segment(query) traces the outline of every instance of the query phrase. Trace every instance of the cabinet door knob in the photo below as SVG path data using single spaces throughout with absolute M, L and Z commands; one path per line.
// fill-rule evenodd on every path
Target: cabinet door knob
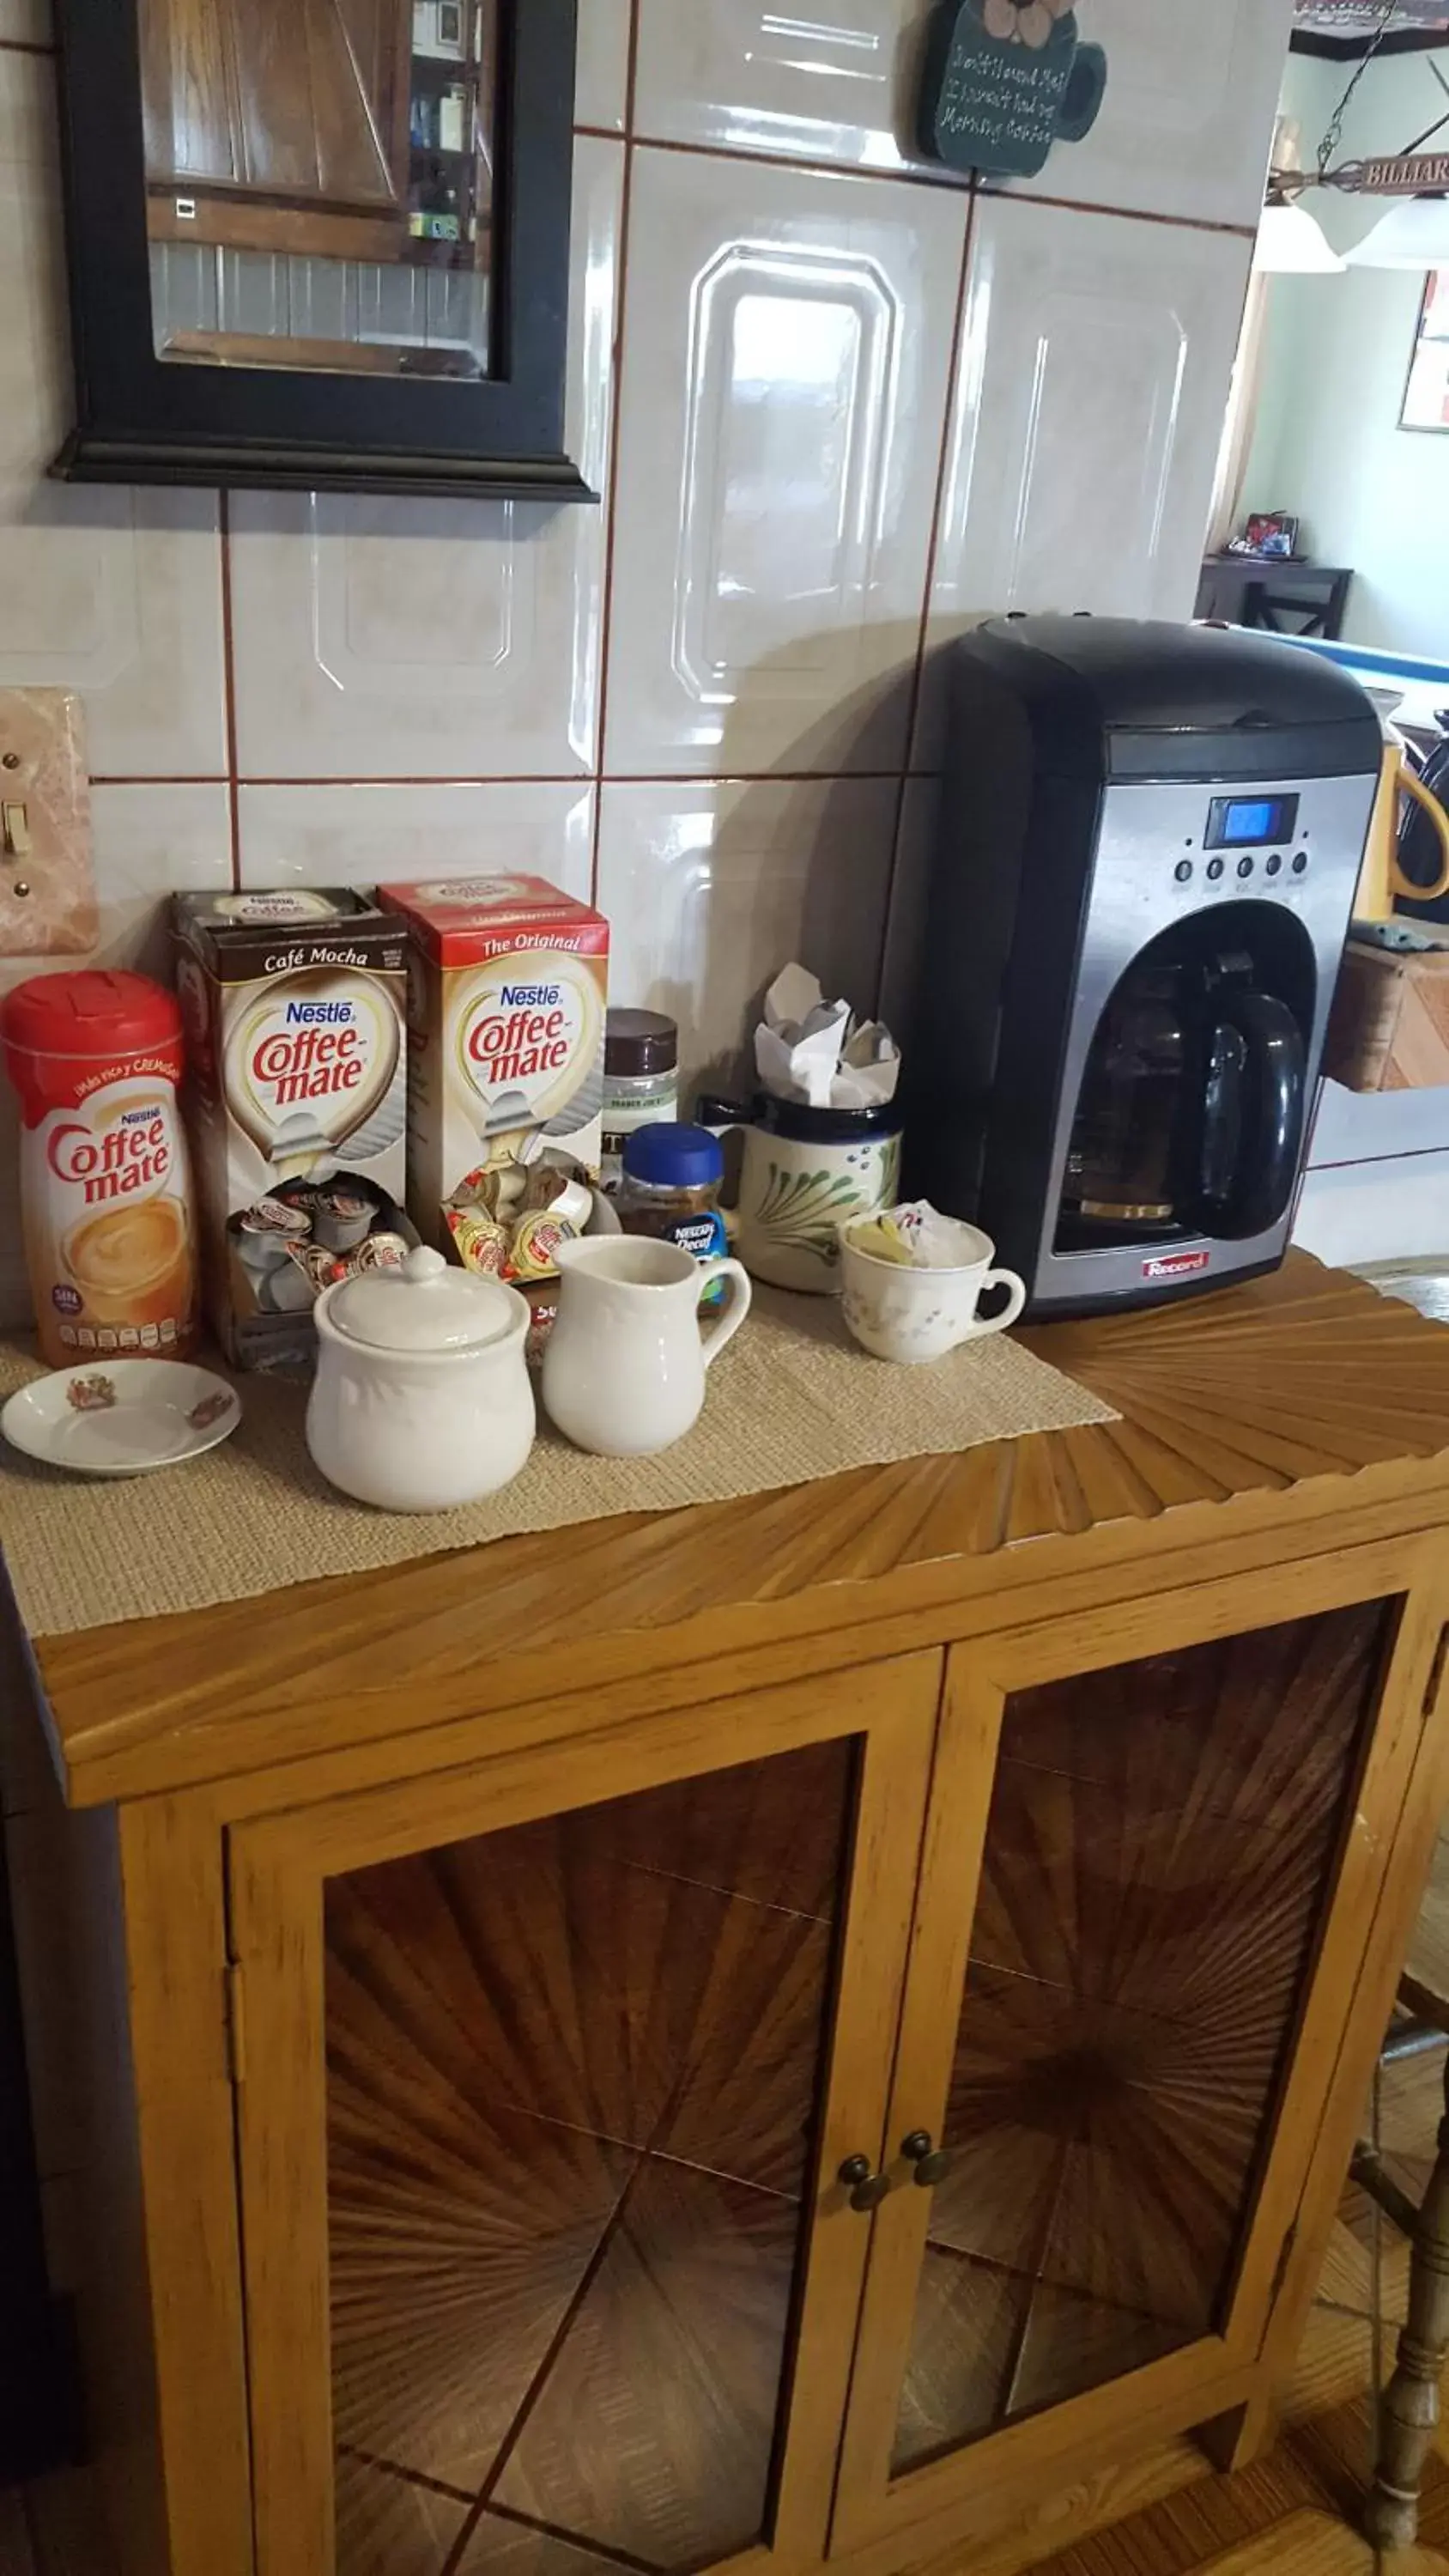
M 913 2167 L 912 2182 L 923 2188 L 931 2188 L 944 2179 L 951 2170 L 952 2158 L 947 2150 L 936 2148 L 929 2132 L 917 2131 L 907 2135 L 901 2142 L 901 2154 Z
M 873 2171 L 868 2156 L 857 2154 L 846 2159 L 838 2170 L 838 2180 L 849 2189 L 851 2209 L 865 2214 L 873 2211 L 888 2194 L 891 2184 L 886 2174 Z

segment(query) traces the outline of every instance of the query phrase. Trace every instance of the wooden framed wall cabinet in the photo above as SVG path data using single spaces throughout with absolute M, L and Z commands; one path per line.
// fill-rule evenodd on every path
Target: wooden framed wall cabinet
M 6 1774 L 35 1763 L 43 1724 L 59 1781 L 48 1822 L 75 1893 L 74 1987 L 51 2010 L 80 2031 L 96 2246 L 86 2334 L 101 2462 L 127 2576 L 686 2576 L 1024 2566 L 1111 2517 L 1116 2478 L 1186 2431 L 1220 2464 L 1261 2447 L 1318 2271 L 1449 1782 L 1449 1334 L 1298 1257 L 1279 1276 L 1165 1315 L 1056 1328 L 1039 1342 L 1121 1409 L 1119 1421 L 702 1511 L 550 1535 L 175 1620 L 34 1640 L 7 1693 Z
M 576 0 L 57 0 L 78 423 L 54 469 L 70 479 L 595 499 L 566 454 L 564 430 Z

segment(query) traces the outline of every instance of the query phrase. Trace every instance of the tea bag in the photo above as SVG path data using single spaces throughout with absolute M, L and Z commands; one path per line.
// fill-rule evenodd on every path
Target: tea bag
M 975 1229 L 940 1213 L 927 1200 L 919 1200 L 884 1211 L 872 1222 L 852 1229 L 850 1240 L 861 1252 L 880 1260 L 920 1269 L 951 1269 L 967 1267 L 979 1258 L 980 1248 Z

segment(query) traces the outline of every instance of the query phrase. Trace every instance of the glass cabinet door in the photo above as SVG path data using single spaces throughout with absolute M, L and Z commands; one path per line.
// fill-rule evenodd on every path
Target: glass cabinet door
M 950 2169 L 933 2191 L 892 2464 L 896 2472 L 1221 2331 L 1378 1687 L 1387 1615 L 1376 1603 L 1020 1691 L 1006 1701 L 942 2139 Z
M 339 1802 L 314 1829 L 304 1813 L 245 1828 L 234 1844 L 234 1931 L 246 1993 L 249 2070 L 240 2098 L 259 2576 L 577 2576 L 620 2567 L 688 2576 L 764 2545 L 820 2554 L 869 2234 L 832 2178 L 847 2153 L 881 2138 L 943 1661 L 932 1653 L 852 1674 L 845 1734 L 822 1685 L 732 1701 L 701 1741 L 734 1752 L 727 1766 L 678 1778 L 634 1744 L 587 1776 L 622 1793 L 568 1807 L 569 1749 Z M 820 2225 L 834 2232 L 817 2265 L 807 2259 Z
M 339 2576 L 398 2565 L 387 2525 L 400 2509 L 397 2481 L 455 2507 L 467 2576 L 515 2562 L 579 2567 L 597 2549 L 671 2576 L 730 2557 L 764 2536 L 818 2085 L 854 1748 L 840 1740 L 346 1874 L 325 1889 L 326 2005 L 333 2400 L 340 2504 Z M 431 2538 L 408 2564 L 442 2568 Z
M 1423 1689 L 1426 1623 L 1381 1598 L 1228 1635 L 1237 1587 L 1228 1581 L 1175 1614 L 1198 1627 L 1178 1649 L 1072 1670 L 1144 1633 L 1140 1608 L 1094 1614 L 1088 1640 L 1062 1624 L 954 1651 L 938 1747 L 885 2156 L 892 2188 L 877 2210 L 831 2546 L 849 2553 L 966 2506 L 978 2520 L 1015 2479 L 1042 2481 L 1055 2454 L 1112 2459 L 1146 2409 L 1177 2410 L 1175 2430 L 1212 2418 L 1229 2401 L 1204 2402 L 1257 2355 L 1318 2114 L 1305 2095 L 1293 2120 L 1283 2111 L 1309 2017 L 1331 2066 L 1403 1793 L 1370 1765 L 1383 1693 Z

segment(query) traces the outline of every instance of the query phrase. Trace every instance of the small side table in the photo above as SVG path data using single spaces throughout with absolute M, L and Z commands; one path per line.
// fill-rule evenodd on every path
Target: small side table
M 1196 616 L 1281 634 L 1315 637 L 1332 642 L 1340 638 L 1353 574 L 1352 568 L 1321 565 L 1305 558 L 1275 558 L 1227 553 L 1204 559 L 1195 612 Z

